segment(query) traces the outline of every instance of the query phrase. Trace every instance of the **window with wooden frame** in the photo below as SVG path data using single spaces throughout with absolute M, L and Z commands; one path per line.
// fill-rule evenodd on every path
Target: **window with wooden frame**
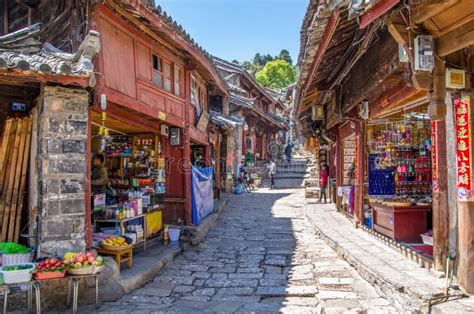
M 182 96 L 183 89 L 182 86 L 184 85 L 183 82 L 183 72 L 180 67 L 175 64 L 174 67 L 174 94 L 177 96 Z
M 160 89 L 180 97 L 183 97 L 183 85 L 184 78 L 182 69 L 177 65 L 169 61 L 162 58 L 155 54 L 152 55 L 153 75 L 153 84 Z
M 202 111 L 201 86 L 193 76 L 191 76 L 191 101 L 195 107 L 197 116 L 198 117 L 200 116 Z

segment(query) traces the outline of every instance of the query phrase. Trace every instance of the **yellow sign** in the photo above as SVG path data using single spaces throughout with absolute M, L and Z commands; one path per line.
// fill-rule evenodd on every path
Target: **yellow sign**
M 166 113 L 165 113 L 161 111 L 159 111 L 158 114 L 158 119 L 163 120 L 161 121 L 166 121 Z
M 448 88 L 457 89 L 461 89 L 465 88 L 465 70 L 447 68 L 449 69 L 446 69 L 446 87 Z

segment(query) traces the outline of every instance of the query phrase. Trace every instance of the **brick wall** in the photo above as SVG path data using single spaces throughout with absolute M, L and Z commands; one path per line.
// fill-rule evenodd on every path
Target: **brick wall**
M 41 234 L 43 238 L 41 245 L 42 253 L 58 254 L 71 250 L 84 250 L 85 246 L 85 184 L 87 172 L 86 156 L 87 146 L 88 92 L 84 90 L 49 86 L 44 88 L 40 98 L 40 109 L 38 117 L 38 171 L 39 193 L 39 212 L 41 216 Z

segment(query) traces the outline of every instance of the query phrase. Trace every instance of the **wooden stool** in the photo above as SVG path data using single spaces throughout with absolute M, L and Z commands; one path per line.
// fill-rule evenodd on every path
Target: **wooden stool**
M 132 266 L 133 254 L 133 247 L 131 246 L 123 249 L 115 250 L 111 250 L 100 247 L 96 248 L 97 253 L 102 254 L 100 255 L 114 256 L 120 272 L 121 264 L 124 262 L 128 262 L 128 266 L 129 270 Z

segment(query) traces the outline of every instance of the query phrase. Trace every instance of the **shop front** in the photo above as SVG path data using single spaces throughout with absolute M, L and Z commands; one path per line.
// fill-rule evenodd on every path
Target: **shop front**
M 367 154 L 365 176 L 367 189 L 364 198 L 364 222 L 366 226 L 379 233 L 429 256 L 433 256 L 432 189 L 432 176 L 433 157 L 436 153 L 436 147 L 433 143 L 432 125 L 427 113 L 427 103 L 411 109 L 401 109 L 395 113 L 381 116 L 377 119 L 369 120 L 365 127 Z
M 132 123 L 124 117 L 113 113 L 108 117 L 106 110 L 100 111 L 90 110 L 91 119 L 90 130 L 91 138 L 90 143 L 92 166 L 91 172 L 92 234 L 92 246 L 98 246 L 101 241 L 113 235 L 124 235 L 131 239 L 134 246 L 142 245 L 146 249 L 146 240 L 158 236 L 162 236 L 163 217 L 167 218 L 166 222 L 170 223 L 166 210 L 165 201 L 171 190 L 168 174 L 173 173 L 176 181 L 179 175 L 171 171 L 170 166 L 170 144 L 170 137 L 162 134 L 161 129 L 166 130 L 168 126 L 157 120 L 154 128 L 142 123 L 143 119 L 134 119 Z M 106 182 L 101 181 L 102 178 L 97 176 L 97 169 L 101 166 L 96 163 L 97 156 L 102 156 L 107 178 Z M 138 117 L 138 113 L 128 112 Z

